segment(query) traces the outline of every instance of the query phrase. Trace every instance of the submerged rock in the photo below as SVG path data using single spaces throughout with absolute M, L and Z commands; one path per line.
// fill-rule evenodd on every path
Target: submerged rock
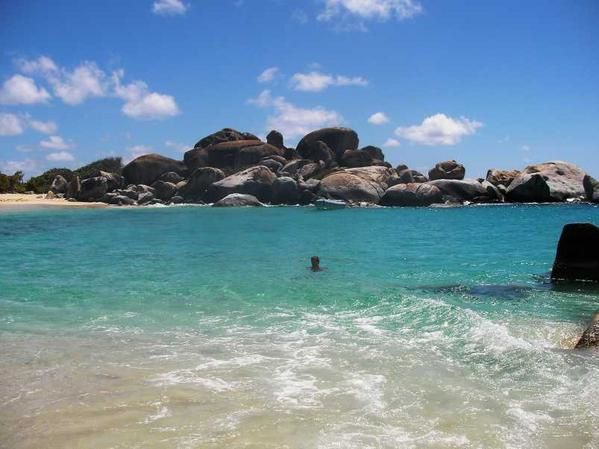
M 552 280 L 585 281 L 594 281 L 599 282 L 599 228 L 589 223 L 577 223 L 573 224 L 568 224 L 564 227 L 558 244 L 556 256 L 551 275 Z
M 219 201 L 213 204 L 213 207 L 247 207 L 249 206 L 258 207 L 265 206 L 255 196 L 247 194 L 232 193 L 219 200 Z
M 599 346 L 599 312 L 594 314 L 591 322 L 582 335 L 575 347 L 576 349 L 580 349 Z

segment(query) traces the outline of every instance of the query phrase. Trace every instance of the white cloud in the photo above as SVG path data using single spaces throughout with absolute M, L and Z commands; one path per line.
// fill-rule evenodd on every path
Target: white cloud
M 400 147 L 400 142 L 396 139 L 392 138 L 388 138 L 383 144 L 383 147 L 390 148 L 395 148 Z
M 52 121 L 45 122 L 31 119 L 30 118 L 28 123 L 31 128 L 41 133 L 48 134 L 53 134 L 57 132 L 58 127 L 56 123 Z
M 477 121 L 462 117 L 455 119 L 441 113 L 425 118 L 421 124 L 407 127 L 398 127 L 395 132 L 398 136 L 406 139 L 418 144 L 427 145 L 455 145 L 460 142 L 463 137 L 474 134 L 483 124 Z
M 52 59 L 46 56 L 41 56 L 34 60 L 18 59 L 16 62 L 17 67 L 22 71 L 29 74 L 47 74 L 53 72 L 58 71 L 58 68 Z
M 257 81 L 260 83 L 267 83 L 273 81 L 279 71 L 279 67 L 271 67 L 266 69 L 258 76 Z
M 123 85 L 119 82 L 123 75 L 122 71 L 113 73 L 113 78 L 115 95 L 126 101 L 121 110 L 127 116 L 138 119 L 161 119 L 174 116 L 180 113 L 175 100 L 172 96 L 149 91 L 147 84 L 142 81 L 135 81 L 127 85 Z
M 164 15 L 182 15 L 186 13 L 189 7 L 189 6 L 180 0 L 156 0 L 153 4 L 152 10 L 155 14 Z
M 127 155 L 125 156 L 123 161 L 125 164 L 140 156 L 147 154 L 153 153 L 154 151 L 151 146 L 143 145 L 135 145 L 127 148 Z
M 401 20 L 409 19 L 424 12 L 422 6 L 417 0 L 324 0 L 325 8 L 317 17 L 319 21 L 330 21 L 337 17 L 353 17 L 364 20 L 376 20 L 385 21 L 394 18 Z
M 4 82 L 2 87 L 0 90 L 0 104 L 11 105 L 45 103 L 52 97 L 43 87 L 38 87 L 33 79 L 19 74 L 16 74 Z
M 375 125 L 381 125 L 389 122 L 389 118 L 387 116 L 384 112 L 378 112 L 373 114 L 368 118 L 368 122 Z
M 14 114 L 8 113 L 0 113 L 0 136 L 13 136 L 22 134 L 25 130 L 26 125 L 20 117 Z
M 342 123 L 343 119 L 341 115 L 335 111 L 328 110 L 320 106 L 312 108 L 301 108 L 288 102 L 283 96 L 272 97 L 270 90 L 264 90 L 256 98 L 248 100 L 248 102 L 262 108 L 271 108 L 274 113 L 267 118 L 267 124 L 266 129 L 275 129 L 282 133 L 286 138 L 291 138 L 300 137 L 316 129 L 328 126 L 336 126 Z
M 0 169 L 3 173 L 12 174 L 18 171 L 21 171 L 26 173 L 31 172 L 37 169 L 38 165 L 38 161 L 30 159 L 24 159 L 26 160 L 16 161 L 12 160 L 6 161 L 0 161 Z
M 292 76 L 290 83 L 294 90 L 309 92 L 319 92 L 331 86 L 364 86 L 368 85 L 368 81 L 361 77 L 349 77 L 341 75 L 335 75 L 325 74 L 315 71 L 307 73 L 297 73 Z
M 72 144 L 67 142 L 60 136 L 54 135 L 50 135 L 47 139 L 40 142 L 40 145 L 42 148 L 54 150 L 66 150 L 72 148 Z
M 72 161 L 74 160 L 74 156 L 70 153 L 66 151 L 61 151 L 57 152 L 51 153 L 46 156 L 46 160 L 56 162 L 67 162 Z

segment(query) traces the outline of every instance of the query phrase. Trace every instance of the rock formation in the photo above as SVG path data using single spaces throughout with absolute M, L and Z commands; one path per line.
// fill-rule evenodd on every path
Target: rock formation
M 551 275 L 552 280 L 585 281 L 594 281 L 599 282 L 599 228 L 589 223 L 576 223 L 566 225 L 563 229 L 558 245 L 555 259 Z

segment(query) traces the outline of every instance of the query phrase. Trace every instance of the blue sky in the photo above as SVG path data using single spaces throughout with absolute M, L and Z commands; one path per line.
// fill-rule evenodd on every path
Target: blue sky
M 520 168 L 530 163 L 559 159 L 572 161 L 599 178 L 599 2 L 592 0 L 567 1 L 363 0 L 116 0 L 94 1 L 0 0 L 0 170 L 7 173 L 21 168 L 29 176 L 55 166 L 76 167 L 106 155 L 122 155 L 126 160 L 145 152 L 157 152 L 178 158 L 200 138 L 226 126 L 265 136 L 273 126 L 281 130 L 292 147 L 306 131 L 329 125 L 349 126 L 359 133 L 361 145 L 382 146 L 389 161 L 425 171 L 438 161 L 453 158 L 465 164 L 469 177 L 483 176 L 487 168 Z

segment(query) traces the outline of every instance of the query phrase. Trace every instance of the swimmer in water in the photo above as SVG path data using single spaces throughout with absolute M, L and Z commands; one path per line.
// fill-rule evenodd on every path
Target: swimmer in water
M 320 264 L 320 260 L 318 256 L 312 256 L 311 259 L 311 271 L 316 272 L 317 272 L 321 271 Z

